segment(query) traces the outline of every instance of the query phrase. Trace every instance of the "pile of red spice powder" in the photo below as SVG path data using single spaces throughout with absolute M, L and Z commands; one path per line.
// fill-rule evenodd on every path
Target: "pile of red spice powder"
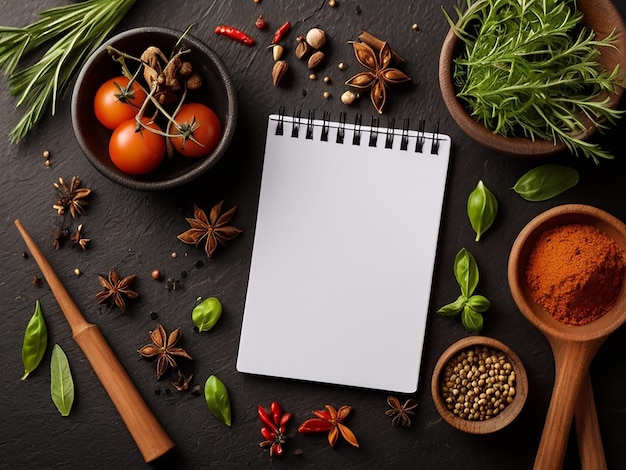
M 534 301 L 543 307 L 560 322 L 571 325 L 584 325 L 601 317 L 613 307 L 621 288 L 625 267 L 623 251 L 615 241 L 596 227 L 586 224 L 571 224 L 556 227 L 543 233 L 536 242 L 530 257 L 526 272 L 527 281 Z

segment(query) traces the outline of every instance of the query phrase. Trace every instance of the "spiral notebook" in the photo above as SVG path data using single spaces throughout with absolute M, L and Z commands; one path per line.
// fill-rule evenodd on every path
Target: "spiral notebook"
M 427 133 L 423 122 L 413 131 L 407 119 L 397 129 L 392 119 L 383 128 L 376 117 L 366 126 L 359 115 L 348 123 L 344 113 L 334 123 L 328 114 L 317 120 L 313 113 L 288 115 L 281 113 L 269 116 L 257 220 L 236 370 L 245 373 L 406 393 L 417 390 L 451 144 L 449 137 L 435 130 Z

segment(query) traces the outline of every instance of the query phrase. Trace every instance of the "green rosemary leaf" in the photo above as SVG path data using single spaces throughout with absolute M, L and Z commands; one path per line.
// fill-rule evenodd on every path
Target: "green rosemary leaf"
M 9 135 L 10 142 L 14 143 L 24 138 L 43 117 L 48 110 L 54 115 L 57 101 L 65 95 L 71 82 L 86 59 L 94 52 L 132 7 L 136 0 L 88 0 L 46 10 L 40 13 L 40 19 L 22 28 L 0 27 L 0 69 L 9 76 L 10 93 L 18 98 L 16 107 L 24 106 L 25 110 L 24 114 Z M 22 69 L 17 69 L 25 55 L 45 45 L 51 44 L 36 63 Z
M 613 156 L 596 145 L 582 141 L 575 136 L 587 126 L 580 120 L 583 115 L 600 129 L 614 123 L 624 112 L 608 108 L 609 99 L 601 99 L 602 93 L 613 93 L 618 85 L 617 68 L 607 71 L 602 69 L 599 60 L 602 49 L 614 47 L 615 31 L 603 40 L 596 39 L 594 32 L 582 26 L 582 13 L 577 9 L 574 1 L 549 0 L 467 0 L 465 12 L 455 8 L 458 18 L 455 22 L 444 9 L 444 14 L 451 27 L 463 44 L 462 53 L 455 59 L 454 82 L 458 89 L 457 96 L 464 104 L 474 119 L 495 133 L 508 137 L 521 136 L 533 140 L 548 140 L 557 144 L 563 141 L 575 156 L 580 153 L 596 162 Z

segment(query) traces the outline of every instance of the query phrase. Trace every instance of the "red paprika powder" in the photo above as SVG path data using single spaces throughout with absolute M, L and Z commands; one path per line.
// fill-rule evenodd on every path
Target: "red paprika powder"
M 527 281 L 534 301 L 543 307 L 560 322 L 571 325 L 584 325 L 601 317 L 613 307 L 621 288 L 625 265 L 623 251 L 615 241 L 596 227 L 586 224 L 571 224 L 556 227 L 548 230 L 539 237 L 531 253 L 526 272 Z

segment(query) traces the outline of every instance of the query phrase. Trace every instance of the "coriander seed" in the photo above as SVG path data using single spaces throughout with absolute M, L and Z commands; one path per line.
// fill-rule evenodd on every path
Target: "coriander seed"
M 343 70 L 342 71 L 346 69 L 347 67 L 345 63 L 344 62 L 340 62 L 338 65 L 339 70 Z

